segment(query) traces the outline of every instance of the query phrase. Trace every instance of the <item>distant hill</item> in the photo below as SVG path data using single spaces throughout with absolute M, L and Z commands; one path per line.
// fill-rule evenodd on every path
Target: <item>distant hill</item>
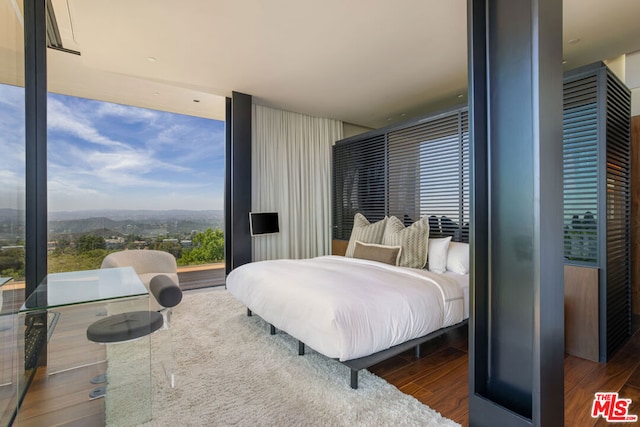
M 81 211 L 67 211 L 49 212 L 49 221 L 57 221 L 81 219 L 94 218 L 105 218 L 118 221 L 127 220 L 141 220 L 145 221 L 152 220 L 194 220 L 198 221 L 223 220 L 223 210 L 83 210 Z
M 0 208 L 0 225 L 9 225 L 24 224 L 24 220 L 25 216 L 24 210 L 11 209 L 5 208 Z
M 154 237 L 160 235 L 187 235 L 193 231 L 203 231 L 209 228 L 223 228 L 223 211 L 217 210 L 192 211 L 188 210 L 88 210 L 84 211 L 49 212 L 49 231 L 50 239 L 60 235 L 78 235 L 90 233 L 103 236 L 122 236 L 133 234 L 145 237 Z M 24 212 L 13 209 L 0 209 L 0 239 L 14 238 L 16 225 L 22 225 L 24 217 Z M 6 235 L 2 236 L 4 230 L 8 230 Z

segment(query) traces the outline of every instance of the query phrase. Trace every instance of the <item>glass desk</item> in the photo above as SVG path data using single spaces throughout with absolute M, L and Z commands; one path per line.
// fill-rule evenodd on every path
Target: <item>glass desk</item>
M 146 336 L 134 341 L 107 345 L 90 342 L 86 336 L 86 329 L 93 323 L 110 315 L 126 312 L 149 310 L 149 292 L 132 267 L 125 267 L 49 274 L 27 299 L 19 310 L 18 325 L 24 328 L 24 334 L 18 335 L 19 367 L 18 372 L 25 372 L 24 384 L 18 387 L 20 398 L 24 397 L 23 407 L 30 397 L 27 392 L 36 369 L 46 369 L 47 379 L 65 377 L 65 381 L 73 381 L 74 387 L 87 393 L 77 393 L 88 401 L 97 400 L 104 408 L 106 425 L 135 425 L 151 420 L 151 384 L 150 337 Z M 89 396 L 93 389 L 106 385 L 104 400 Z M 101 374 L 106 374 L 106 383 L 98 378 Z M 20 409 L 16 419 L 20 424 Z
M 46 309 L 77 304 L 82 304 L 124 298 L 148 296 L 148 291 L 139 278 L 132 267 L 102 269 L 49 274 L 24 303 L 19 311 L 23 312 Z

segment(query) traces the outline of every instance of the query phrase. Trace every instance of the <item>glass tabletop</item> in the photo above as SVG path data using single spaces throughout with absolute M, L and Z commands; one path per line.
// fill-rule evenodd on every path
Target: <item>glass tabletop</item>
M 112 268 L 49 274 L 24 303 L 20 310 L 20 312 L 46 309 L 56 307 L 145 295 L 149 292 L 131 266 L 130 267 Z

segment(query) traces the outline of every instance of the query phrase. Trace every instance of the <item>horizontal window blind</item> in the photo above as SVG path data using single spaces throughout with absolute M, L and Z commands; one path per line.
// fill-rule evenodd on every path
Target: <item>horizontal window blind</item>
M 598 229 L 597 225 L 598 189 L 598 106 L 597 75 L 564 82 L 563 136 L 564 192 L 564 255 L 567 260 L 594 265 L 598 263 Z
M 333 148 L 333 239 L 348 240 L 353 226 L 353 218 L 356 213 L 361 213 L 371 222 L 380 221 L 386 214 L 386 138 L 384 134 L 360 140 L 347 144 L 336 144 Z
M 430 217 L 430 237 L 452 236 L 454 240 L 469 242 L 469 147 L 468 114 L 465 108 L 457 110 L 402 127 L 392 129 L 375 137 L 367 137 L 360 140 L 351 139 L 334 147 L 334 239 L 349 239 L 353 221 L 353 215 L 357 212 L 363 213 L 371 222 L 385 215 L 399 217 L 407 227 L 424 216 Z M 384 171 L 383 175 L 376 173 L 376 189 L 384 189 L 384 201 L 377 197 L 365 207 L 354 203 L 353 186 L 345 185 L 345 177 L 354 175 L 361 164 L 376 165 L 376 170 Z M 382 158 L 383 166 L 379 163 Z

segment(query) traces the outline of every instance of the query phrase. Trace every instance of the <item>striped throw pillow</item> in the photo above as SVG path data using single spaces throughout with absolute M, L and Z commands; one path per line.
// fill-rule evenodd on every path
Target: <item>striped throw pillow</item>
M 384 233 L 387 220 L 386 216 L 381 220 L 372 224 L 368 221 L 364 215 L 357 213 L 354 218 L 354 223 L 352 231 L 345 255 L 347 257 L 353 257 L 354 252 L 357 240 L 363 243 L 371 243 L 380 244 Z
M 415 222 L 410 227 L 405 227 L 401 220 L 394 216 L 388 219 L 382 241 L 382 245 L 395 246 L 401 246 L 402 250 L 398 266 L 417 268 L 424 268 L 427 261 L 429 229 L 428 217 L 426 216 Z

